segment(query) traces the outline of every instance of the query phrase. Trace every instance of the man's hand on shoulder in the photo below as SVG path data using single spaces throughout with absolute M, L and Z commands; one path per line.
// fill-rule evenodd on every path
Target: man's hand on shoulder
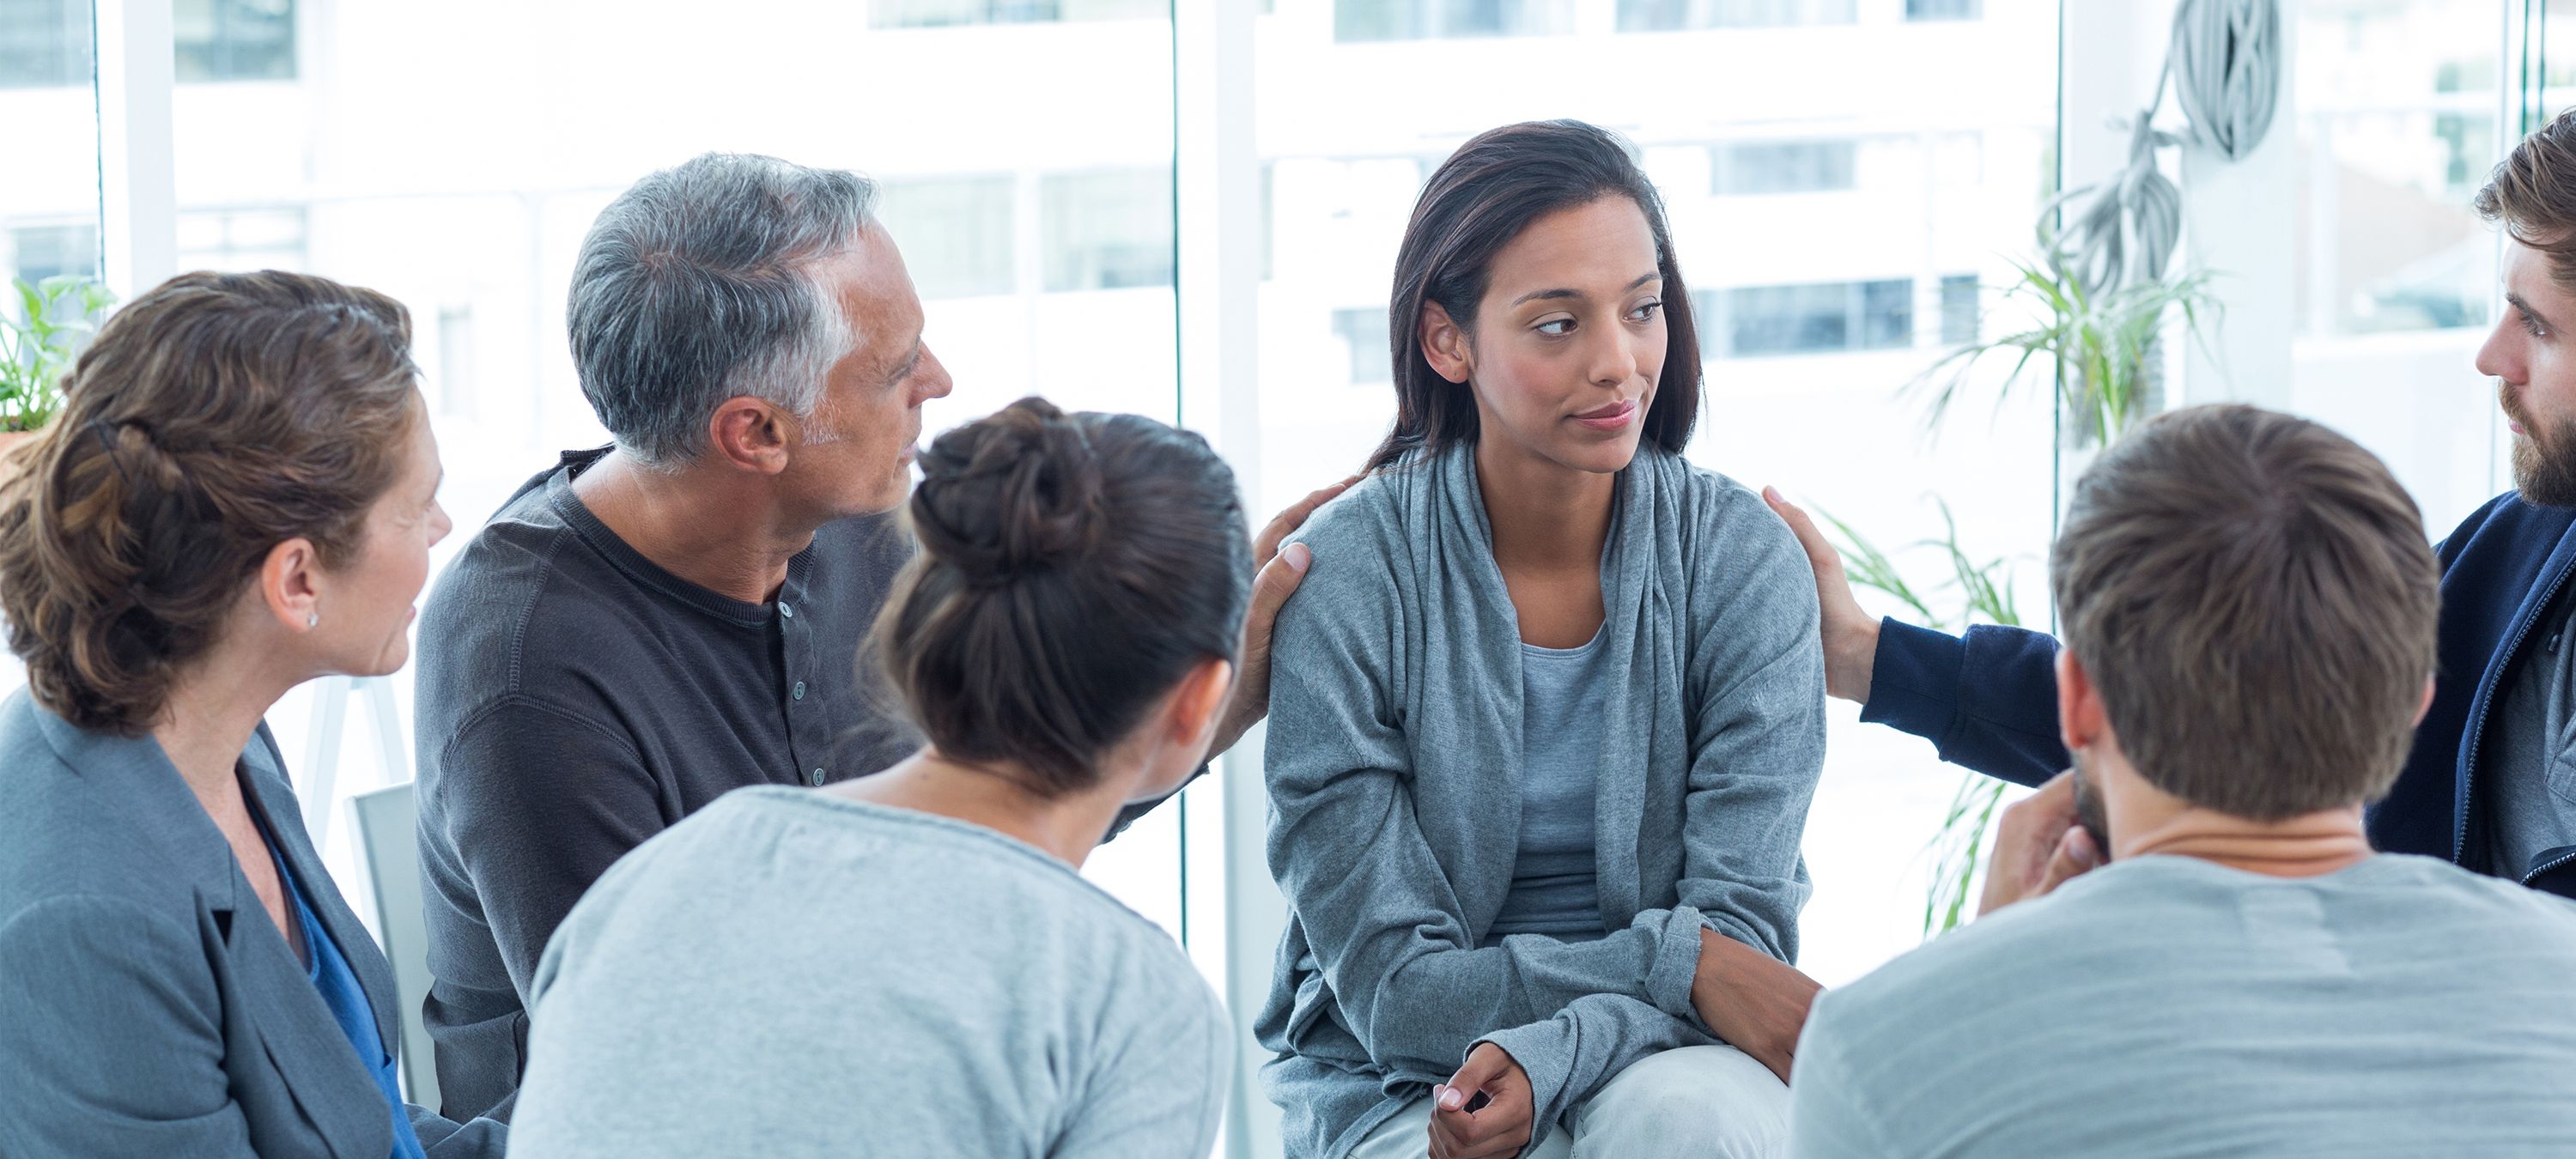
M 1301 543 L 1282 550 L 1280 543 L 1303 526 L 1312 513 L 1364 477 L 1355 475 L 1313 492 L 1280 513 L 1266 525 L 1255 540 L 1256 575 L 1245 623 L 1238 677 L 1210 756 L 1228 751 L 1268 710 L 1271 637 L 1278 613 L 1298 588 L 1311 561 L 1311 552 Z

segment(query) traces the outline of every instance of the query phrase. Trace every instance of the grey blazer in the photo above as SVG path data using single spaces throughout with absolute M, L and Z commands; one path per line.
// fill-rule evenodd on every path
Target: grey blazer
M 0 1156 L 198 1156 L 383 1159 L 392 1152 L 393 1128 L 383 1095 L 238 867 L 228 844 L 154 740 L 83 731 L 38 706 L 23 689 L 0 704 Z M 305 831 L 274 740 L 263 724 L 242 756 L 244 781 L 322 925 L 341 949 L 374 1009 L 384 1043 L 399 1042 L 395 990 L 388 964 L 332 883 Z M 414 1107 L 411 1120 L 430 1156 L 453 1159 L 503 1154 L 505 1127 L 487 1119 L 460 1126 Z

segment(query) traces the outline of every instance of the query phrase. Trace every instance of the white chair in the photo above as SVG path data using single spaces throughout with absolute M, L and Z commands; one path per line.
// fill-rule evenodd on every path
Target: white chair
M 317 851 L 326 848 L 332 803 L 338 790 L 338 769 L 348 703 L 353 695 L 365 698 L 377 744 L 383 784 L 398 784 L 412 780 L 407 745 L 392 684 L 388 678 L 335 676 L 313 681 L 313 714 L 305 760 L 298 768 L 296 789 L 303 806 L 308 837 Z
M 430 984 L 416 829 L 417 808 L 413 783 L 407 782 L 353 796 L 350 801 L 360 857 L 375 901 L 377 934 L 392 968 L 400 1010 L 400 1073 L 407 1102 L 435 1109 L 440 1102 L 431 1042 L 422 1025 L 422 1009 Z

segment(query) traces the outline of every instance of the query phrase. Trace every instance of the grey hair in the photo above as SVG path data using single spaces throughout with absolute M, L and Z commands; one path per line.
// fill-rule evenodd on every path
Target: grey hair
M 567 313 L 571 347 L 581 390 L 621 449 L 647 466 L 674 469 L 704 452 L 708 418 L 724 399 L 748 395 L 771 401 L 802 418 L 819 404 L 828 370 L 860 341 L 814 267 L 850 246 L 872 222 L 875 183 L 851 172 L 809 168 L 762 155 L 708 153 L 641 179 L 603 210 L 584 239 L 573 273 Z

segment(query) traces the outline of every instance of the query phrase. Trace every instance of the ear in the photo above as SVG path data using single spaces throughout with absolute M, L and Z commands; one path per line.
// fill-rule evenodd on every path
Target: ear
M 290 632 L 301 633 L 311 630 L 320 611 L 320 589 L 323 585 L 317 550 L 309 540 L 299 537 L 281 542 L 272 548 L 264 559 L 256 578 L 259 596 L 271 615 Z
M 709 457 L 757 474 L 776 475 L 785 470 L 793 440 L 791 425 L 796 421 L 773 402 L 754 396 L 737 396 L 723 401 L 709 420 Z
M 1467 383 L 1472 375 L 1472 345 L 1464 328 L 1454 320 L 1445 308 L 1436 303 L 1426 302 L 1420 316 L 1417 335 L 1424 359 L 1437 374 L 1453 383 Z
M 2436 695 L 2436 681 L 2434 677 L 2428 676 L 2425 682 L 2422 695 L 2413 723 L 2417 725 L 2421 724 L 2433 703 Z
M 1202 758 L 1230 696 L 1234 679 L 1234 665 L 1221 659 L 1208 658 L 1190 670 L 1171 694 L 1166 712 L 1166 738 L 1175 745 L 1195 750 Z
M 2108 733 L 2107 712 L 2087 671 L 2071 650 L 2061 647 L 2056 654 L 2056 681 L 2062 743 L 2072 752 L 2086 750 Z

